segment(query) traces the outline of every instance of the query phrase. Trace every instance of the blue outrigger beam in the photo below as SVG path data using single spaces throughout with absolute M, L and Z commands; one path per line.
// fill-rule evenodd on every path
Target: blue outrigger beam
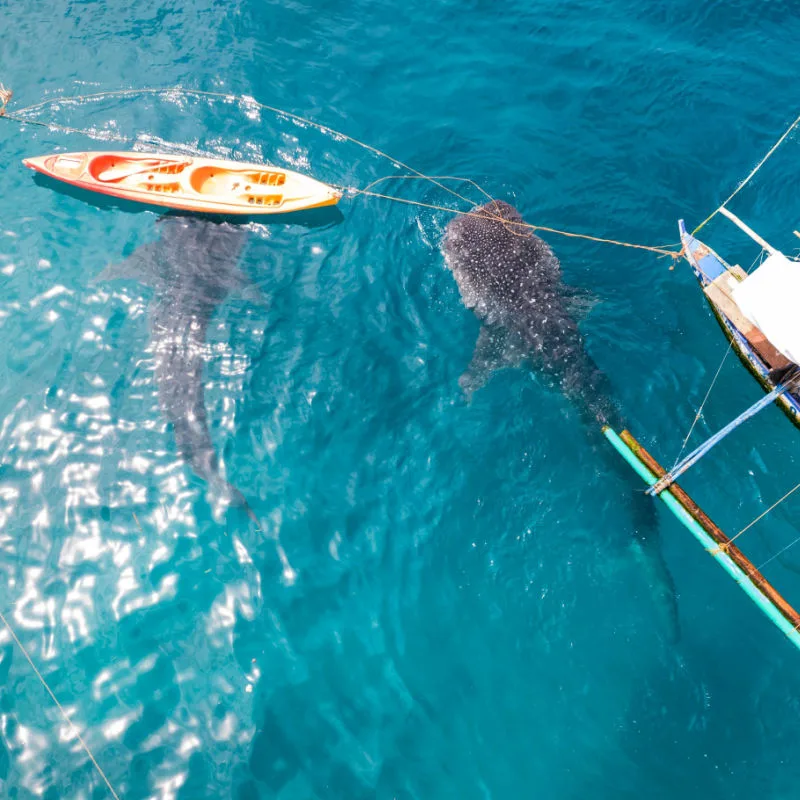
M 792 387 L 792 383 L 782 383 L 743 412 L 736 418 L 700 445 L 649 488 L 646 493 L 651 496 L 657 495 L 672 484 L 675 480 L 737 427 L 766 407 L 770 405 L 780 396 Z
M 731 541 L 676 483 L 672 484 L 658 495 L 673 514 L 694 536 L 772 622 L 800 649 L 800 615 L 764 577 L 760 572 Z M 607 439 L 644 481 L 653 488 L 665 475 L 665 471 L 628 431 L 618 434 L 606 426 L 602 431 Z

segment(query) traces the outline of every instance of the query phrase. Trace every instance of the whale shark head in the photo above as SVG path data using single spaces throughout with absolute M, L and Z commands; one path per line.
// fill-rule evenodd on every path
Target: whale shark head
M 512 236 L 528 241 L 533 238 L 532 227 L 525 223 L 519 211 L 507 202 L 499 200 L 492 200 L 465 213 L 461 213 L 448 224 L 445 234 L 444 247 L 446 252 L 473 253 L 479 251 L 486 252 L 504 245 Z
M 498 315 L 529 309 L 532 298 L 546 303 L 548 296 L 557 292 L 560 279 L 560 265 L 549 245 L 537 236 L 514 207 L 504 201 L 494 200 L 453 219 L 447 226 L 442 246 L 446 265 L 452 272 L 461 293 L 464 304 L 486 321 L 498 321 Z
M 447 226 L 443 243 L 447 266 L 453 271 L 462 270 L 474 272 L 487 268 L 486 262 L 478 259 L 506 248 L 510 236 L 516 235 L 530 240 L 531 233 L 529 228 L 525 225 L 519 212 L 511 205 L 503 201 L 494 200 L 455 217 Z

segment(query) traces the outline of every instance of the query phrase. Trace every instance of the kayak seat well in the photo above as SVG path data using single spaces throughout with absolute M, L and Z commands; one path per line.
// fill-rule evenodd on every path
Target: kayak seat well
M 277 187 L 284 186 L 286 179 L 285 173 L 269 171 L 233 170 L 210 166 L 202 166 L 193 171 L 190 178 L 191 187 L 200 194 L 221 196 L 234 195 L 238 198 L 245 199 L 251 205 L 280 206 L 283 201 L 283 195 L 278 193 L 262 194 L 257 190 L 264 186 Z
M 129 177 L 146 173 L 165 175 L 175 175 L 181 173 L 190 162 L 186 161 L 171 161 L 149 157 L 137 158 L 123 158 L 110 153 L 91 159 L 88 169 L 91 176 L 100 182 L 114 182 Z

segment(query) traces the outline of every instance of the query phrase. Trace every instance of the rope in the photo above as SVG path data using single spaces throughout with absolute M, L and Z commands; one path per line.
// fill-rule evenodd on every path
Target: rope
M 800 541 L 800 537 L 797 538 L 783 548 L 760 565 L 756 568 L 760 571 L 767 565 L 772 561 L 777 558 L 789 549 Z
M 576 238 L 590 241 L 652 252 L 675 259 L 682 257 L 682 251 L 668 250 L 664 248 L 626 242 L 584 234 L 566 231 L 544 226 L 536 225 L 522 221 L 509 222 L 492 214 L 470 211 L 465 211 L 435 204 L 431 204 L 384 194 L 372 192 L 367 190 L 353 189 L 353 196 L 363 195 L 450 213 L 455 215 L 472 216 L 477 216 L 484 219 L 505 222 L 507 227 L 515 227 L 524 228 L 531 231 L 539 231 L 572 238 Z
M 115 134 L 110 131 L 103 131 L 101 136 L 97 130 L 75 128 L 67 126 L 63 126 L 55 123 L 33 120 L 18 116 L 18 114 L 7 114 L 0 114 L 0 118 L 28 125 L 33 125 L 61 132 L 84 135 L 90 138 L 99 139 L 106 141 L 110 141 L 127 142 L 131 141 L 130 137 L 126 137 L 119 134 Z
M 243 102 L 282 117 L 313 127 L 318 130 L 354 144 L 414 174 L 406 176 L 385 176 L 374 181 L 362 189 L 350 188 L 352 198 L 363 195 L 455 214 L 466 215 L 475 213 L 369 191 L 372 187 L 383 181 L 393 179 L 420 179 L 428 181 L 465 203 L 472 205 L 470 200 L 441 181 L 457 180 L 471 184 L 490 200 L 495 199 L 472 179 L 449 176 L 429 176 L 379 149 L 353 137 L 307 118 L 255 100 L 251 98 L 228 93 L 189 89 L 178 87 L 167 88 L 147 87 L 137 89 L 113 90 L 70 97 L 51 98 L 18 110 L 15 114 L 6 114 L 4 118 L 24 124 L 32 124 L 69 133 L 78 133 L 97 138 L 97 132 L 33 120 L 23 115 L 52 105 L 68 102 L 76 103 L 118 97 L 177 94 L 202 98 L 218 98 Z M 478 214 L 487 219 L 501 220 L 507 229 L 518 227 L 562 236 L 651 252 L 677 260 L 683 252 L 660 247 L 655 247 L 577 233 L 521 222 L 509 223 L 492 214 Z M 131 139 L 110 132 L 104 133 L 102 139 L 127 142 Z
M 800 488 L 800 483 L 795 486 L 747 525 L 743 528 L 724 545 L 720 547 L 721 550 L 726 548 L 770 512 Z M 778 555 L 784 551 L 782 550 L 776 555 Z M 770 560 L 775 557 L 774 555 Z
M 698 409 L 688 432 L 682 443 L 681 447 L 670 471 L 671 473 L 678 464 L 692 434 L 698 422 L 702 418 L 705 405 L 706 405 L 714 386 L 720 375 L 725 362 L 733 347 L 733 338 L 731 338 L 725 352 L 703 400 Z M 763 250 L 755 258 L 746 272 L 747 274 L 751 273 L 756 263 L 761 257 Z
M 704 407 L 708 400 L 712 390 L 721 372 L 726 360 L 732 349 L 733 341 L 731 340 L 728 345 L 723 357 L 701 404 L 697 411 L 694 419 L 687 434 L 682 443 L 681 447 L 670 472 L 672 472 L 678 464 L 692 434 L 698 422 L 702 418 Z
M 789 135 L 800 122 L 800 115 L 794 121 L 767 153 L 740 184 L 736 188 L 730 196 L 714 211 L 692 232 L 694 236 L 723 208 L 744 188 Z
M 83 749 L 107 787 L 114 800 L 121 800 L 112 785 L 78 730 L 46 681 L 34 663 L 31 657 L 4 615 L 0 611 L 0 619 L 25 657 L 36 676 L 48 693 L 64 719 L 76 737 Z
M 485 196 L 488 200 L 493 202 L 495 200 L 485 189 L 472 179 L 457 176 L 401 175 L 387 175 L 374 180 L 362 189 L 354 188 L 350 190 L 356 194 L 363 193 L 380 183 L 389 180 L 449 180 L 465 182 L 470 184 Z

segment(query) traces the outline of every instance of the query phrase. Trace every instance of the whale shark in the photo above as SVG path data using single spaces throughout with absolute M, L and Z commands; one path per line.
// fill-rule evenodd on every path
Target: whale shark
M 446 265 L 452 271 L 465 305 L 475 312 L 482 324 L 471 362 L 459 382 L 467 398 L 488 381 L 494 371 L 530 362 L 550 385 L 556 387 L 590 419 L 607 425 L 616 417 L 616 410 L 609 381 L 588 353 L 576 319 L 586 302 L 586 293 L 563 283 L 559 261 L 547 243 L 532 233 L 516 209 L 506 202 L 495 200 L 453 219 L 446 228 L 443 244 Z
M 472 309 L 482 324 L 470 364 L 458 381 L 467 400 L 490 379 L 495 370 L 529 363 L 551 388 L 556 388 L 575 405 L 586 422 L 620 428 L 624 427 L 609 380 L 588 353 L 577 320 L 588 304 L 586 292 L 563 283 L 560 263 L 548 244 L 533 233 L 514 206 L 496 199 L 452 219 L 446 227 L 442 245 L 445 262 L 455 279 L 465 306 Z M 659 548 L 654 503 L 641 492 L 635 493 L 631 504 L 634 532 L 630 544 L 673 642 L 679 639 L 679 621 L 673 580 Z
M 154 288 L 154 298 L 150 310 L 150 326 L 155 365 L 155 376 L 160 406 L 172 429 L 176 448 L 193 472 L 226 497 L 231 505 L 241 507 L 260 529 L 259 521 L 242 493 L 222 477 L 218 456 L 211 439 L 205 405 L 203 371 L 207 358 L 206 334 L 210 320 L 218 307 L 230 292 L 252 288 L 238 263 L 247 235 L 246 229 L 227 223 L 217 223 L 198 217 L 163 216 L 157 222 L 161 234 L 159 238 L 138 248 L 123 261 L 108 266 L 92 281 L 134 280 Z

